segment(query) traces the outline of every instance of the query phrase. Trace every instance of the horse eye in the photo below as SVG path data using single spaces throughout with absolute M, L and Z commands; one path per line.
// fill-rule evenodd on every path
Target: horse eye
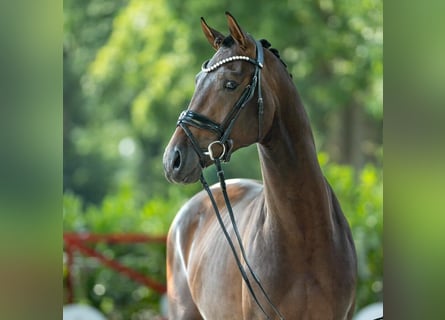
M 225 88 L 229 90 L 233 90 L 237 88 L 238 85 L 239 84 L 234 81 L 231 81 L 229 80 L 225 82 L 224 87 Z

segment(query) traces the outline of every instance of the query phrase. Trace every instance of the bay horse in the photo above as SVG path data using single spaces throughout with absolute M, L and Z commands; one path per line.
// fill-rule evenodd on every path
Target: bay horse
M 205 191 L 196 194 L 178 212 L 169 230 L 167 244 L 167 287 L 170 319 L 307 319 L 334 320 L 351 319 L 354 311 L 357 266 L 355 249 L 350 229 L 335 195 L 319 166 L 311 127 L 300 97 L 283 61 L 266 40 L 257 41 L 243 30 L 232 15 L 226 12 L 230 35 L 226 36 L 211 27 L 201 17 L 201 27 L 208 41 L 216 52 L 196 76 L 196 87 L 187 110 L 180 115 L 176 129 L 165 151 L 163 161 L 166 178 L 173 183 L 192 183 L 202 179 L 202 169 L 220 161 L 229 161 L 230 154 L 243 147 L 257 143 L 263 183 L 246 179 L 231 179 L 226 182 L 226 189 L 244 247 L 246 260 L 240 262 L 245 267 L 248 260 L 260 282 L 251 284 L 253 291 L 257 293 L 259 304 L 254 302 L 223 233 L 211 199 Z M 214 202 L 230 237 L 234 238 L 235 227 L 230 225 L 228 205 L 218 184 L 210 188 Z M 267 303 L 266 296 L 259 293 L 259 283 L 263 286 L 271 303 Z M 234 253 L 240 256 L 239 244 Z

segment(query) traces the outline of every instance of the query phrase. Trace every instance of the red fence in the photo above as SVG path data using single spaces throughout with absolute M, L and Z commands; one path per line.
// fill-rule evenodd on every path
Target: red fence
M 94 234 L 86 233 L 82 234 L 70 233 L 65 233 L 63 237 L 65 249 L 67 256 L 67 268 L 68 270 L 67 285 L 68 296 L 67 297 L 68 303 L 72 303 L 74 299 L 73 292 L 73 276 L 72 269 L 74 261 L 74 252 L 78 251 L 86 256 L 95 258 L 106 266 L 120 273 L 125 275 L 131 279 L 144 285 L 160 293 L 166 292 L 166 285 L 153 279 L 148 276 L 128 267 L 113 259 L 109 258 L 89 246 L 99 242 L 112 244 L 135 243 L 161 243 L 165 244 L 166 240 L 166 236 L 161 236 L 157 237 L 140 234 L 110 234 L 106 235 L 102 234 Z

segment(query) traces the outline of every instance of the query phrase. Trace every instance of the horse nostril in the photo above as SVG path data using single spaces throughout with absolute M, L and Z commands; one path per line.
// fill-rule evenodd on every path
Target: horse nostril
M 174 155 L 173 166 L 174 169 L 179 169 L 181 165 L 181 155 L 179 151 L 177 150 L 176 150 Z

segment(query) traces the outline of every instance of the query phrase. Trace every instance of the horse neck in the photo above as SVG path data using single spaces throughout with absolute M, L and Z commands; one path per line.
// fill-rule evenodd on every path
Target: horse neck
M 267 136 L 258 147 L 264 186 L 266 211 L 272 220 L 288 228 L 291 232 L 295 233 L 295 227 L 301 230 L 306 231 L 315 227 L 326 226 L 329 231 L 332 225 L 331 214 L 330 195 L 318 162 L 313 136 L 309 121 L 295 86 L 289 80 L 289 84 L 281 87 L 285 92 L 276 100 L 278 103 L 272 127 Z

